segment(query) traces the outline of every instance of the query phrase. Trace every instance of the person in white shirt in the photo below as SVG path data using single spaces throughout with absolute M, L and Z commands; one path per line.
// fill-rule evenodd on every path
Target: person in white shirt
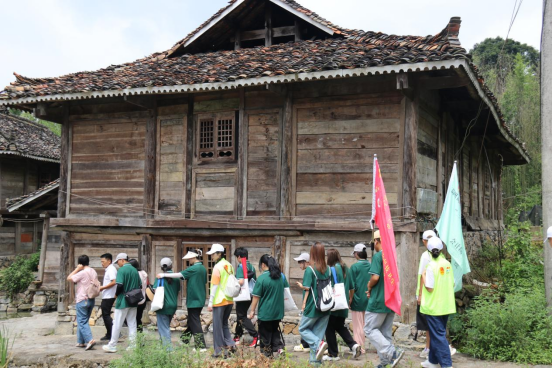
M 105 270 L 102 287 L 101 285 L 100 289 L 102 296 L 101 308 L 103 321 L 106 328 L 106 335 L 100 339 L 103 341 L 110 341 L 111 339 L 113 321 L 111 317 L 111 311 L 115 301 L 116 295 L 116 285 L 117 269 L 112 263 L 112 256 L 109 252 L 105 254 L 101 255 L 101 262 L 102 266 Z

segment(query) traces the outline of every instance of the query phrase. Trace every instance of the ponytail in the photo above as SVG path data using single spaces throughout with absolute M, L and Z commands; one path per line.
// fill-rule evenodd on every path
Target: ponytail
M 161 266 L 161 270 L 165 273 L 170 270 L 172 270 L 172 266 L 169 266 L 165 264 L 164 264 L 162 265 Z M 172 284 L 172 278 L 165 278 L 168 283 L 171 284 Z
M 259 262 L 259 267 L 260 269 L 262 264 L 263 264 L 267 266 L 269 270 L 270 274 L 270 278 L 274 279 L 278 279 L 281 278 L 281 272 L 279 264 L 276 262 L 275 258 L 267 254 L 266 254 L 261 257 L 261 258 Z

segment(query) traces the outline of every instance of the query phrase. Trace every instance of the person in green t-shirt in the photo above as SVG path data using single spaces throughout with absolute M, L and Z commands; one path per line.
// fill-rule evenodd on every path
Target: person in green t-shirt
M 202 310 L 205 304 L 206 298 L 207 271 L 200 259 L 202 253 L 202 249 L 195 249 L 189 252 L 182 259 L 189 261 L 189 266 L 184 270 L 178 273 L 163 273 L 158 275 L 158 278 L 170 278 L 187 280 L 186 297 L 186 304 L 188 316 L 187 319 L 187 329 L 183 331 L 180 338 L 184 344 L 189 345 L 193 335 L 196 347 L 201 352 L 206 352 L 206 345 L 200 319 Z
M 303 272 L 306 268 L 310 266 L 310 257 L 309 253 L 303 252 L 297 257 L 293 258 L 297 263 L 299 267 Z M 301 338 L 300 344 L 295 346 L 294 346 L 293 350 L 297 352 L 305 352 L 309 350 L 309 344 L 305 340 Z M 301 282 L 296 282 L 297 286 L 301 289 L 303 293 L 302 295 L 304 298 L 305 291 L 309 289 L 304 287 Z M 299 314 L 302 315 L 303 311 Z
M 431 343 L 427 361 L 421 364 L 425 367 L 439 366 L 444 367 L 452 367 L 451 351 L 446 336 L 446 328 L 449 315 L 456 313 L 456 308 L 454 288 L 454 274 L 451 265 L 441 253 L 443 246 L 441 239 L 433 237 L 428 240 L 427 247 L 431 255 L 431 259 L 426 269 L 422 274 L 421 278 L 421 282 L 423 286 L 420 310 L 425 315 L 428 324 Z
M 397 348 L 393 345 L 392 329 L 395 313 L 385 305 L 385 295 L 383 273 L 383 267 L 382 248 L 380 232 L 376 231 L 374 234 L 374 245 L 376 252 L 373 257 L 369 273 L 371 275 L 366 294 L 369 299 L 365 319 L 364 333 L 376 350 L 381 362 L 378 367 L 385 367 L 389 365 L 395 366 L 400 360 L 404 354 L 404 350 Z
M 345 325 L 345 321 L 348 316 L 349 309 L 344 309 L 331 312 L 325 334 L 328 345 L 328 355 L 324 356 L 322 360 L 335 361 L 340 359 L 338 355 L 339 351 L 337 342 L 336 333 L 340 335 L 345 343 L 350 348 L 353 353 L 354 360 L 359 357 L 361 353 L 361 347 L 353 338 L 349 330 Z M 343 262 L 337 249 L 328 249 L 327 254 L 327 264 L 330 266 L 332 273 L 332 287 L 337 283 L 343 283 L 345 287 L 345 292 L 349 291 L 349 286 L 351 278 L 347 265 Z M 335 270 L 335 277 L 333 274 Z
M 244 327 L 253 339 L 253 341 L 247 346 L 252 347 L 257 346 L 258 334 L 251 320 L 248 318 L 247 313 L 252 302 L 251 300 L 249 301 L 241 301 L 237 302 L 235 307 L 237 320 L 234 339 L 233 339 L 236 344 L 240 344 L 240 339 L 243 334 Z M 238 266 L 236 272 L 236 277 L 242 286 L 246 277 L 250 283 L 255 281 L 252 280 L 256 280 L 256 274 L 254 266 L 248 261 L 248 249 L 239 246 L 234 252 L 234 256 L 236 257 Z M 244 276 L 243 263 L 245 261 L 247 269 Z
M 172 278 L 163 277 L 161 278 L 157 277 L 154 284 L 154 289 L 157 289 L 161 284 L 164 288 L 164 299 L 163 308 L 157 311 L 156 310 L 158 332 L 164 345 L 170 348 L 171 342 L 171 337 L 170 324 L 177 308 L 177 300 L 180 289 L 180 282 Z M 172 267 L 173 264 L 170 258 L 164 257 L 160 263 L 163 274 L 173 274 Z
M 141 289 L 142 283 L 138 272 L 128 261 L 128 256 L 125 252 L 117 255 L 115 262 L 119 267 L 116 278 L 116 295 L 115 310 L 113 322 L 112 334 L 110 342 L 102 347 L 105 352 L 112 353 L 117 352 L 117 344 L 122 326 L 126 319 L 129 331 L 130 347 L 134 346 L 135 339 L 137 332 L 136 316 L 137 312 L 137 306 L 128 305 L 125 298 L 125 293 L 137 289 Z
M 361 243 L 355 245 L 352 255 L 357 259 L 357 262 L 351 266 L 350 273 L 350 278 L 349 304 L 351 311 L 351 315 L 353 326 L 353 335 L 355 340 L 361 347 L 361 353 L 364 353 L 365 341 L 364 327 L 365 321 L 365 314 L 368 301 L 366 296 L 367 286 L 370 277 L 369 273 L 370 263 L 367 259 L 368 258 L 367 249 L 365 245 Z
M 284 343 L 281 338 L 280 323 L 284 315 L 284 288 L 290 286 L 281 271 L 277 262 L 272 256 L 265 254 L 260 258 L 259 267 L 263 272 L 255 284 L 252 294 L 253 296 L 249 318 L 252 319 L 258 305 L 258 320 L 260 343 L 260 349 L 263 354 L 268 357 L 278 356 L 283 353 Z
M 311 247 L 310 254 L 310 261 L 311 265 L 305 271 L 302 284 L 306 289 L 302 305 L 303 315 L 299 327 L 300 336 L 310 345 L 310 352 L 309 363 L 320 364 L 323 355 L 326 350 L 328 345 L 323 339 L 324 335 L 329 319 L 329 315 L 330 311 L 323 312 L 316 309 L 314 300 L 318 298 L 317 285 L 317 280 L 326 280 L 330 278 L 330 269 L 326 263 L 324 246 L 318 242 Z

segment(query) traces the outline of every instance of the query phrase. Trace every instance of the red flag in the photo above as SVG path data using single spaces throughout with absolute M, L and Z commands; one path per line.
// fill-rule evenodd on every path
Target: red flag
M 374 159 L 374 167 L 374 198 L 376 202 L 375 207 L 375 215 L 374 217 L 376 224 L 380 231 L 382 246 L 382 251 L 384 278 L 385 305 L 396 313 L 401 315 L 401 307 L 402 301 L 400 293 L 400 286 L 399 275 L 397 267 L 396 256 L 395 241 L 391 215 L 387 198 L 377 158 Z

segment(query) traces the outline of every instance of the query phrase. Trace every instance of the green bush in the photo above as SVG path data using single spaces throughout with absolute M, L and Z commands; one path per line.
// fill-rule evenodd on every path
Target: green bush
M 13 298 L 18 293 L 25 291 L 34 279 L 33 271 L 34 273 L 37 269 L 40 256 L 40 251 L 28 257 L 24 256 L 18 256 L 10 266 L 0 271 L 0 290 L 7 292 L 9 296 Z

